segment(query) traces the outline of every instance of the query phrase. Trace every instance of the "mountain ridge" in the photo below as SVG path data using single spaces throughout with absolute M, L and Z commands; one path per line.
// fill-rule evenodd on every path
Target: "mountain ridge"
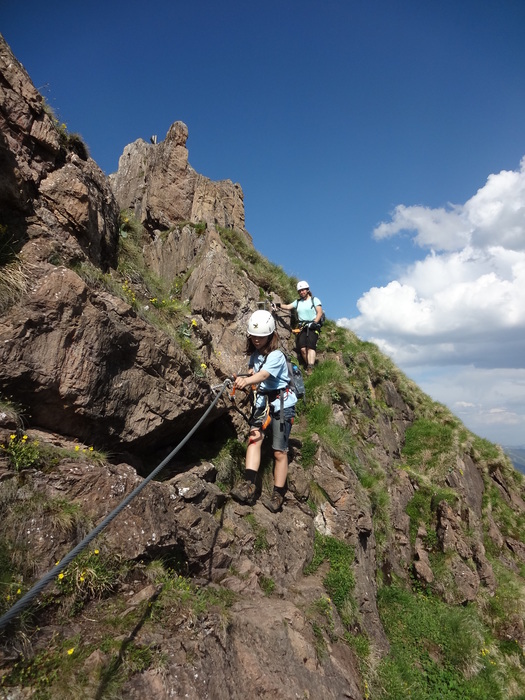
M 2 682 L 7 694 L 77 697 L 243 697 L 404 698 L 409 687 L 416 697 L 519 697 L 523 686 L 524 612 L 520 597 L 525 565 L 523 481 L 501 449 L 470 433 L 445 407 L 433 402 L 373 345 L 327 321 L 319 342 L 319 362 L 306 382 L 307 393 L 292 433 L 288 490 L 283 511 L 273 516 L 258 501 L 253 508 L 234 503 L 227 494 L 242 473 L 246 431 L 243 399 L 222 398 L 209 420 L 166 469 L 106 530 L 2 637 Z M 83 149 L 59 125 L 2 39 L 0 43 L 2 150 L 0 192 L 3 247 L 1 280 L 0 367 L 4 399 L 0 420 L 0 502 L 5 531 L 0 541 L 3 611 L 80 541 L 185 437 L 214 399 L 213 389 L 243 369 L 246 320 L 257 305 L 293 299 L 295 282 L 257 252 L 245 226 L 242 188 L 229 181 L 212 183 L 189 166 L 185 125 L 176 121 L 159 144 L 134 143 L 126 147 L 117 172 L 107 179 Z M 279 331 L 283 346 L 293 351 L 292 319 L 282 316 Z M 263 493 L 271 483 L 269 457 L 265 454 L 258 490 Z M 70 680 L 68 690 L 59 690 L 64 672 Z

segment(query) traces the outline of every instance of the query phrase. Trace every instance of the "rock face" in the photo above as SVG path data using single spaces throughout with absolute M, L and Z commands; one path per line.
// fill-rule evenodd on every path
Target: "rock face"
M 186 433 L 210 398 L 209 384 L 194 375 L 190 359 L 173 340 L 139 318 L 129 303 L 100 289 L 92 287 L 73 270 L 86 263 L 103 271 L 116 266 L 118 247 L 118 205 L 106 177 L 91 159 L 84 160 L 64 145 L 64 135 L 20 65 L 2 40 L 0 58 L 3 80 L 0 86 L 0 119 L 4 147 L 1 152 L 0 197 L 0 221 L 20 255 L 23 298 L 20 293 L 1 320 L 1 379 L 4 395 L 16 397 L 38 425 L 51 430 L 60 425 L 63 432 L 103 449 L 114 448 L 121 453 L 150 451 L 152 445 L 163 446 Z M 244 338 L 237 330 L 244 320 L 236 318 L 240 307 L 248 314 L 250 293 L 253 299 L 257 287 L 247 283 L 243 295 L 220 294 L 233 271 L 222 246 L 216 256 L 212 232 L 202 239 L 214 277 L 203 278 L 199 272 L 189 283 L 196 296 L 195 311 L 205 314 L 219 306 L 233 322 L 228 328 L 212 323 L 209 330 L 203 330 L 204 339 L 212 332 L 218 341 L 225 337 L 228 349 L 218 370 L 222 377 L 239 369 Z M 184 173 L 188 170 L 186 149 L 181 142 L 181 126 L 170 130 L 174 140 L 165 146 L 172 167 L 182 169 L 175 179 L 184 190 Z M 195 245 L 189 244 L 188 258 L 179 260 L 176 269 L 186 270 L 195 260 Z M 193 172 L 191 183 L 201 181 Z M 208 361 L 209 346 L 202 359 Z M 162 259 L 156 266 L 162 274 Z M 188 219 L 194 205 L 189 203 Z
M 2 143 L 0 159 L 0 192 L 1 224 L 8 227 L 10 235 L 21 245 L 25 244 L 24 259 L 34 264 L 43 264 L 50 258 L 60 259 L 66 264 L 86 259 L 103 268 L 116 263 L 117 243 L 117 204 L 103 174 L 92 160 L 79 157 L 75 150 L 67 147 L 67 138 L 63 129 L 45 106 L 43 99 L 28 79 L 26 74 L 1 37 L 0 70 L 3 79 L 0 85 L 0 131 Z M 35 238 L 39 242 L 35 247 L 30 244 Z
M 228 180 L 216 183 L 196 173 L 189 164 L 186 143 L 188 136 L 187 126 L 181 122 L 175 122 L 170 128 L 163 143 L 149 144 L 140 139 L 126 147 L 119 161 L 118 172 L 110 176 L 110 182 L 121 208 L 134 210 L 141 222 L 151 229 L 168 229 L 176 222 L 205 222 L 211 227 L 235 228 L 240 231 L 244 230 L 244 214 L 243 193 L 241 187 Z
M 405 432 L 424 414 L 422 394 L 391 369 L 381 370 L 357 347 L 350 357 L 337 347 L 338 330 L 327 326 L 319 360 L 339 369 L 329 391 L 330 428 L 351 439 L 352 455 L 344 459 L 299 418 L 291 440 L 288 492 L 282 513 L 271 514 L 258 501 L 253 508 L 234 503 L 222 489 L 238 475 L 226 469 L 217 456 L 235 439 L 245 441 L 246 425 L 225 394 L 192 443 L 169 464 L 163 481 L 153 480 L 104 531 L 100 550 L 128 563 L 132 572 L 104 601 L 92 601 L 84 616 L 58 627 L 50 612 L 43 615 L 32 641 L 35 655 L 58 634 L 78 637 L 95 648 L 82 670 L 90 685 L 85 697 L 102 697 L 111 664 L 101 642 L 104 633 L 113 638 L 109 620 L 131 621 L 119 658 L 130 641 L 163 657 L 163 663 L 133 670 L 121 689 L 123 697 L 242 699 L 249 697 L 361 699 L 369 696 L 348 634 L 366 636 L 375 659 L 387 655 L 390 644 L 381 621 L 377 591 L 394 580 L 430 587 L 447 602 L 464 605 L 494 594 L 498 583 L 484 545 L 496 548 L 507 569 L 518 572 L 525 562 L 525 547 L 516 531 L 505 530 L 486 506 L 487 494 L 498 493 L 506 508 L 524 514 L 523 490 L 510 482 L 500 459 L 482 468 L 467 440 L 438 479 L 444 497 L 429 494 L 433 518 L 415 527 L 409 506 L 432 484 L 426 456 L 415 471 L 403 462 Z M 12 249 L 0 272 L 0 380 L 4 397 L 23 407 L 26 426 L 9 406 L 0 410 L 0 508 L 6 541 L 24 552 L 26 587 L 45 573 L 142 482 L 142 476 L 174 447 L 200 419 L 225 379 L 245 368 L 245 322 L 260 300 L 260 284 L 231 256 L 222 231 L 234 231 L 251 255 L 256 255 L 244 223 L 242 188 L 228 181 L 213 183 L 188 165 L 187 126 L 176 121 L 159 145 L 137 141 L 124 149 L 118 172 L 108 178 L 56 122 L 4 41 L 0 40 L 0 226 Z M 146 566 L 159 559 L 174 561 L 203 590 L 235 597 L 226 617 L 215 604 L 200 616 L 187 611 L 180 601 L 164 608 L 162 621 L 149 616 L 174 582 L 153 585 Z M 323 585 L 328 564 L 305 576 L 319 535 L 344 543 L 352 553 L 353 601 L 351 620 L 344 620 Z M 175 291 L 168 300 L 135 300 L 143 281 L 134 267 L 119 268 L 124 237 L 118 210 L 132 210 L 145 229 L 139 245 L 147 270 Z M 67 451 L 48 468 L 13 468 L 6 446 L 17 437 Z M 173 333 L 170 316 L 151 316 L 152 306 L 167 302 L 182 314 Z M 516 613 L 503 633 L 525 644 L 523 620 Z M 23 527 L 13 514 L 25 503 L 35 504 Z M 432 559 L 439 552 L 446 561 L 446 575 L 440 578 Z M 323 404 L 324 398 L 313 376 L 309 400 Z M 257 487 L 264 493 L 272 483 L 267 466 Z M 56 516 L 56 508 L 83 515 L 78 521 Z M 108 452 L 106 458 L 90 459 L 89 446 Z M 282 329 L 282 343 L 290 341 L 289 331 Z
M 14 307 L 0 327 L 2 365 L 0 371 L 2 384 L 25 405 L 31 407 L 32 419 L 40 426 L 54 431 L 59 424 L 63 432 L 90 444 L 108 447 L 118 439 L 120 449 L 142 449 L 159 441 L 177 424 L 177 432 L 187 431 L 191 426 L 188 422 L 188 405 L 209 400 L 209 387 L 195 377 L 185 356 L 179 347 L 136 316 L 125 302 L 109 294 L 93 293 L 76 273 L 64 267 L 50 268 L 33 286 L 24 303 Z

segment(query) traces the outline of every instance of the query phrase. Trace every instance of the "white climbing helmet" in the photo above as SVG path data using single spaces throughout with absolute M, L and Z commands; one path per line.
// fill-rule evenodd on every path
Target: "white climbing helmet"
M 248 333 L 249 335 L 262 337 L 271 335 L 275 330 L 275 321 L 272 315 L 269 311 L 259 310 L 253 313 L 248 322 Z
M 304 281 L 299 281 L 297 285 L 297 291 L 300 291 L 305 289 L 309 289 L 309 285 L 307 281 L 303 280 Z

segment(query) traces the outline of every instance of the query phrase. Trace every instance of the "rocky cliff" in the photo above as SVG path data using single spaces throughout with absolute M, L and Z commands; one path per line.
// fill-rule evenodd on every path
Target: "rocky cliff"
M 226 392 L 197 433 L 167 466 L 21 616 L 2 631 L 2 697 L 243 698 L 250 696 L 284 698 L 519 697 L 525 680 L 523 581 L 525 555 L 523 482 L 500 449 L 472 435 L 444 407 L 434 404 L 375 348 L 329 322 L 323 330 L 318 365 L 307 381 L 307 394 L 292 434 L 288 493 L 281 513 L 235 504 L 227 494 L 242 472 L 246 426 L 242 396 L 231 401 Z M 295 282 L 257 253 L 245 228 L 242 189 L 229 181 L 216 183 L 195 172 L 188 163 L 187 126 L 176 121 L 160 144 L 137 141 L 124 149 L 117 172 L 106 179 L 80 140 L 57 121 L 4 41 L 0 40 L 0 266 L 0 443 L 0 508 L 4 525 L 0 540 L 0 570 L 3 614 L 119 503 L 184 438 L 211 403 L 224 380 L 245 367 L 244 331 L 249 313 L 270 299 L 290 300 Z M 288 316 L 278 318 L 282 346 L 293 349 Z M 270 488 L 271 458 L 265 455 L 259 491 Z

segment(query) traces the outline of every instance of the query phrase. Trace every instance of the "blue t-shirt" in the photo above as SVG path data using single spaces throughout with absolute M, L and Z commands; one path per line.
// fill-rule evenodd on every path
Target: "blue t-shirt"
M 254 369 L 255 373 L 262 369 L 267 371 L 271 374 L 267 379 L 259 384 L 257 388 L 264 392 L 286 389 L 290 380 L 285 357 L 283 353 L 279 350 L 274 350 L 267 355 L 266 360 L 263 354 L 255 352 L 250 356 L 249 367 Z M 284 408 L 288 408 L 294 406 L 297 402 L 297 397 L 293 391 L 286 391 L 284 397 Z M 277 411 L 280 410 L 280 398 L 276 398 L 271 404 L 273 409 Z M 257 395 L 256 403 L 259 407 L 264 404 L 264 396 Z
M 307 297 L 309 298 L 296 300 L 292 302 L 297 311 L 299 321 L 310 322 L 314 321 L 317 314 L 317 309 L 314 307 L 322 306 L 321 301 L 316 297 Z

